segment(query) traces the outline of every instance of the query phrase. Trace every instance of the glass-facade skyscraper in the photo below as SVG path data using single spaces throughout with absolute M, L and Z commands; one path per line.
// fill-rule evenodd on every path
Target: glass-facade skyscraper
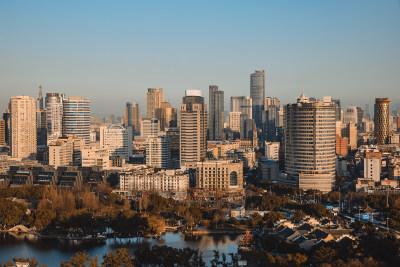
M 262 129 L 262 113 L 264 109 L 265 93 L 265 77 L 264 70 L 256 70 L 255 72 L 251 74 L 250 79 L 250 96 L 252 99 L 252 110 L 253 116 L 252 114 L 253 119 L 255 122 L 258 129 Z
M 70 97 L 67 99 L 63 100 L 63 136 L 74 135 L 88 143 L 90 142 L 90 101 L 81 97 Z

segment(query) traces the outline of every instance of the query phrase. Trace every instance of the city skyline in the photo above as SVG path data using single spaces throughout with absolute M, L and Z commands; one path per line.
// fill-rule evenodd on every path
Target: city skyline
M 10 98 L 17 95 L 28 95 L 37 99 L 39 85 L 43 85 L 43 93 L 63 92 L 68 96 L 79 96 L 91 100 L 93 114 L 104 115 L 113 113 L 123 115 L 126 102 L 139 102 L 143 116 L 146 109 L 146 88 L 164 88 L 165 99 L 177 108 L 186 89 L 201 89 L 208 104 L 207 87 L 215 83 L 225 94 L 225 111 L 229 108 L 230 96 L 250 95 L 250 74 L 257 70 L 265 70 L 265 95 L 279 98 L 282 104 L 289 103 L 304 90 L 307 95 L 319 97 L 328 95 L 341 100 L 342 107 L 353 105 L 364 107 L 378 97 L 390 97 L 393 110 L 400 104 L 398 91 L 400 63 L 400 36 L 398 32 L 400 6 L 399 2 L 351 1 L 286 3 L 253 1 L 253 3 L 221 2 L 184 3 L 180 2 L 134 3 L 114 4 L 103 2 L 79 2 L 57 3 L 41 1 L 33 3 L 27 2 L 23 4 L 10 2 L 0 4 L 0 32 L 4 41 L 0 44 L 0 86 L 2 94 L 0 107 L 4 112 Z

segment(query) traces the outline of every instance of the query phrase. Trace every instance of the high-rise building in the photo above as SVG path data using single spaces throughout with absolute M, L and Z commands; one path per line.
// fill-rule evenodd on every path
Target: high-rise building
M 156 168 L 165 169 L 171 169 L 172 165 L 171 151 L 170 146 L 168 135 L 162 134 L 164 135 L 151 136 L 146 139 L 146 165 Z
M 126 105 L 125 112 L 125 116 L 124 121 L 125 127 L 128 127 L 129 126 L 133 128 L 133 131 L 139 131 L 140 129 L 140 115 L 139 104 L 136 102 L 127 102 Z
M 350 123 L 351 121 L 353 124 L 357 124 L 358 121 L 357 108 L 356 106 L 348 106 L 344 108 L 343 115 L 343 123 L 346 124 Z
M 39 147 L 43 147 L 47 146 L 47 137 L 46 120 L 47 122 L 46 110 L 44 107 L 42 92 L 42 86 L 40 86 L 39 89 L 39 96 L 37 100 L 37 110 L 36 117 L 37 137 L 37 146 Z
M 370 113 L 370 104 L 365 104 L 364 108 L 365 112 L 365 117 L 370 118 L 371 114 Z
M 332 99 L 332 102 L 336 103 L 335 104 L 335 113 L 336 121 L 342 121 L 341 106 L 341 104 L 340 99 Z
M 1 118 L 0 119 L 0 146 L 6 146 L 5 131 L 5 120 Z
M 240 112 L 230 112 L 229 115 L 229 127 L 231 131 L 240 133 L 240 121 L 242 113 Z
M 252 119 L 252 100 L 250 97 L 244 96 L 232 96 L 231 99 L 231 112 L 240 112 L 246 116 L 246 119 Z
M 143 138 L 147 138 L 151 136 L 156 136 L 159 134 L 160 130 L 160 124 L 158 120 L 157 119 L 153 119 L 145 118 L 147 119 L 143 119 L 141 123 L 141 137 Z
M 176 109 L 171 107 L 171 104 L 167 102 L 163 102 L 160 107 L 156 109 L 155 116 L 155 118 L 159 121 L 160 125 L 160 130 L 165 132 L 165 128 L 172 127 L 177 127 L 177 111 Z
M 164 102 L 164 96 L 163 89 L 161 88 L 148 88 L 147 97 L 147 118 L 151 119 L 154 118 L 155 118 L 155 113 L 156 109 L 161 107 L 161 103 Z
M 180 139 L 179 137 L 180 133 L 180 129 L 177 127 L 168 127 L 170 128 L 166 128 L 166 133 L 168 136 L 169 141 L 170 145 L 171 156 L 173 168 L 178 169 L 180 164 L 179 157 L 180 159 Z
M 279 159 L 279 155 L 280 143 L 278 142 L 265 142 L 265 157 L 269 160 L 274 160 L 278 161 Z
M 223 140 L 224 118 L 224 91 L 218 90 L 218 86 L 214 85 L 210 85 L 209 88 L 209 128 L 208 126 L 209 138 L 211 140 Z
M 343 157 L 347 156 L 348 152 L 348 139 L 347 137 L 343 137 L 340 135 L 336 134 L 336 154 L 339 156 Z
M 5 142 L 7 146 L 11 146 L 11 118 L 10 107 L 10 103 L 9 106 L 3 114 L 3 119 L 5 123 Z
M 108 126 L 100 126 L 100 146 L 108 149 L 109 155 L 110 157 L 115 156 L 119 157 L 120 159 L 124 159 L 129 160 L 129 157 L 132 156 L 132 127 L 125 128 L 121 125 L 112 125 Z
M 255 121 L 258 130 L 262 128 L 262 111 L 264 110 L 265 92 L 265 77 L 264 70 L 256 70 L 255 72 L 251 74 L 250 79 L 250 96 L 252 99 L 252 110 L 253 116 L 252 116 Z
M 206 142 L 207 120 L 207 108 L 200 90 L 186 90 L 185 95 L 183 98 L 183 102 L 180 106 L 180 119 L 179 117 L 180 125 L 180 165 L 189 167 L 190 168 L 196 168 L 197 162 L 206 158 Z
M 10 104 L 11 122 L 11 151 L 12 157 L 21 158 L 35 158 L 37 151 L 37 146 L 36 117 L 36 99 L 28 96 L 17 96 L 11 98 Z
M 351 150 L 356 150 L 357 148 L 357 128 L 354 123 L 350 122 L 342 129 L 342 137 L 346 137 L 348 140 L 348 145 Z
M 293 182 L 303 189 L 317 189 L 323 191 L 331 191 L 335 173 L 335 136 L 336 130 L 335 103 L 331 102 L 312 102 L 303 93 L 295 104 L 289 104 L 285 106 L 285 170 L 288 176 L 288 180 Z
M 66 136 L 71 135 L 75 135 L 86 143 L 90 143 L 90 101 L 81 97 L 71 97 L 63 100 L 63 135 Z
M 58 140 L 53 142 L 49 144 L 49 164 L 56 168 L 60 166 L 77 165 L 81 164 L 81 150 L 85 146 L 84 141 L 80 139 L 75 136 L 71 136 L 65 137 L 59 137 Z
M 51 143 L 58 140 L 62 135 L 62 128 L 63 106 L 63 100 L 59 94 L 60 93 L 47 93 L 45 98 L 46 116 L 47 139 L 47 144 Z
M 390 123 L 389 119 L 390 115 L 390 102 L 389 98 L 376 98 L 375 100 L 374 111 L 375 133 L 376 142 L 379 144 L 384 144 L 388 142 L 388 138 L 390 134 Z
M 361 125 L 363 121 L 364 117 L 364 111 L 361 107 L 357 107 L 357 125 Z

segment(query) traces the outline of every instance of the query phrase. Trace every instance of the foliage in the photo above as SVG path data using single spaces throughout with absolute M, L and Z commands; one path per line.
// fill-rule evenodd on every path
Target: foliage
M 0 225 L 4 227 L 11 227 L 16 225 L 21 222 L 26 212 L 26 208 L 23 204 L 19 203 L 13 201 L 8 199 L 4 199 L 0 198 Z

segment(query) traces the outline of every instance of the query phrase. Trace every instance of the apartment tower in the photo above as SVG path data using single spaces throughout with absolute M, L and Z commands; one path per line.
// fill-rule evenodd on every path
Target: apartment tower
M 197 162 L 206 158 L 206 142 L 207 120 L 207 108 L 200 90 L 186 90 L 185 95 L 183 98 L 183 102 L 180 106 L 180 148 L 180 165 L 189 167 L 190 168 L 196 168 Z
M 125 127 L 131 126 L 133 129 L 133 131 L 139 131 L 140 129 L 140 115 L 139 104 L 136 102 L 127 102 L 126 105 L 125 112 L 125 116 L 124 121 Z
M 12 157 L 23 158 L 35 158 L 37 151 L 37 143 L 36 120 L 36 99 L 32 97 L 26 96 L 17 96 L 11 98 L 10 104 L 11 122 L 11 153 Z
M 63 100 L 59 93 L 47 93 L 45 98 L 46 114 L 47 141 L 48 145 L 53 142 L 58 140 L 62 135 L 62 128 L 63 106 Z
M 209 88 L 209 126 L 208 130 L 209 134 L 209 140 L 223 140 L 224 118 L 224 91 L 218 90 L 218 86 L 214 85 L 210 85 Z

